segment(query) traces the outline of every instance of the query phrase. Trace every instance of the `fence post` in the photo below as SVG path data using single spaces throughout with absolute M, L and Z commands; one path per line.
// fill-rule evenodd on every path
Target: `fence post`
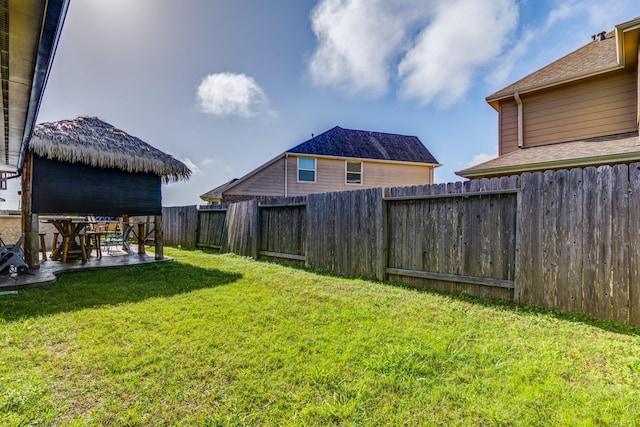
M 251 221 L 250 226 L 253 231 L 253 235 L 250 234 L 251 238 L 251 256 L 257 261 L 259 257 L 261 229 L 260 231 L 260 209 L 258 203 L 258 199 L 254 199 L 251 208 Z
M 163 231 L 163 219 L 162 215 L 154 215 L 155 229 L 155 260 L 162 260 L 164 257 L 163 252 L 163 248 L 164 244 L 163 239 L 164 234 Z M 139 238 L 143 238 L 140 235 Z
M 384 281 L 386 280 L 386 270 L 388 262 L 388 227 L 387 204 L 383 196 L 383 190 L 381 187 L 375 194 L 377 195 L 375 202 L 380 210 L 380 221 L 376 235 L 376 241 L 378 245 L 377 254 L 377 261 L 378 265 L 374 274 L 377 280 Z
M 515 243 L 514 266 L 514 303 L 520 304 L 521 296 L 521 279 L 520 266 L 521 262 L 520 258 L 521 254 L 520 247 L 522 228 L 522 189 L 517 192 L 516 212 Z

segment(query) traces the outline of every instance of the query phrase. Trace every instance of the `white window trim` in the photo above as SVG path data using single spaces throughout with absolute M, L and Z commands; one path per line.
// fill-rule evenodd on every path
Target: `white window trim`
M 317 181 L 317 158 L 311 157 L 298 157 L 297 159 L 297 163 L 296 178 L 298 183 L 309 183 L 309 184 L 318 182 Z M 314 179 L 313 181 L 299 180 L 300 176 L 299 174 L 300 170 L 307 171 L 313 171 L 314 173 Z M 310 159 L 314 160 L 314 169 L 308 169 L 300 168 L 300 159 Z
M 345 160 L 345 172 L 344 179 L 345 185 L 354 186 L 362 186 L 364 181 L 363 161 L 351 161 L 347 160 L 346 162 Z M 347 179 L 348 167 L 348 163 L 359 163 L 360 165 L 360 182 L 358 183 L 349 183 Z

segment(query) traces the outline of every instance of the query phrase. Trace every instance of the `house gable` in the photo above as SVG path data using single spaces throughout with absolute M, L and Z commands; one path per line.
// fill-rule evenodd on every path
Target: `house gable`
M 258 169 L 253 173 L 243 179 L 238 180 L 221 193 L 224 195 L 249 196 L 256 196 L 260 195 L 278 197 L 284 196 L 285 170 L 285 161 L 284 156 L 280 156 L 276 160 L 271 162 L 267 165 Z
M 487 97 L 487 102 L 499 113 L 499 158 L 455 173 L 461 176 L 471 178 L 498 176 L 503 174 L 583 165 L 610 164 L 613 158 L 621 162 L 637 157 L 636 149 L 620 149 L 619 135 L 637 134 L 640 115 L 638 107 L 640 79 L 638 73 L 638 46 L 640 34 L 640 17 L 619 25 L 613 32 L 598 34 L 592 42 Z M 571 151 L 566 151 L 564 146 L 539 149 L 539 147 L 570 143 Z
M 286 196 L 294 196 L 325 192 L 377 187 L 428 184 L 433 182 L 433 168 L 440 166 L 436 160 L 417 137 L 375 132 L 348 130 L 336 127 L 295 147 L 268 162 L 241 178 L 218 187 L 202 195 L 202 199 L 209 202 L 229 202 L 263 197 Z M 308 182 L 298 179 L 298 158 L 315 158 L 314 182 Z M 360 183 L 347 183 L 347 165 L 350 161 L 361 163 L 360 172 Z

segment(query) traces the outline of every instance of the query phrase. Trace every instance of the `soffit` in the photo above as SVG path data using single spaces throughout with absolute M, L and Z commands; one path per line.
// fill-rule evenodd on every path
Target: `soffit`
M 33 129 L 56 47 L 70 0 L 0 0 L 0 102 L 2 114 L 0 118 L 0 171 L 16 171 L 21 167 L 31 133 Z
M 463 177 L 488 176 L 503 174 L 509 172 L 517 173 L 530 170 L 556 169 L 562 167 L 570 167 L 613 163 L 617 162 L 636 161 L 640 158 L 640 140 L 636 131 L 630 133 L 598 137 L 581 140 L 519 149 L 455 173 Z
M 0 5 L 1 33 L 1 71 L 0 76 L 2 88 L 2 120 L 0 120 L 0 169 L 16 171 L 20 156 L 28 110 L 35 63 L 45 7 L 45 0 L 1 0 Z

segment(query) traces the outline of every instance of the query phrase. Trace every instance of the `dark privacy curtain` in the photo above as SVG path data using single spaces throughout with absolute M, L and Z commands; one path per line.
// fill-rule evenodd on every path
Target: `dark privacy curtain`
M 32 212 L 39 214 L 68 214 L 118 216 L 125 214 L 132 216 L 139 215 L 161 215 L 161 180 L 158 175 L 146 173 L 131 173 L 116 169 L 107 169 L 97 168 L 77 163 L 69 163 L 46 159 L 34 155 L 32 182 Z

